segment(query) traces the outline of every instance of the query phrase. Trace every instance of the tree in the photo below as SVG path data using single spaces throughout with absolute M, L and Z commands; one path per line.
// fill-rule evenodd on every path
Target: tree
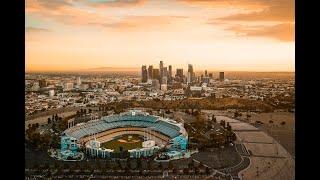
M 229 123 L 228 121 L 227 123 L 227 130 L 230 131 L 232 130 L 232 128 L 230 124 Z
M 48 124 L 52 123 L 51 122 L 51 120 L 49 116 L 47 123 Z
M 222 120 L 221 119 L 220 124 L 224 129 L 226 124 L 224 120 Z
M 209 166 L 208 168 L 207 166 L 205 171 L 207 175 L 211 173 L 210 172 Z
M 237 110 L 234 114 L 234 117 L 239 117 L 240 115 L 240 114 Z

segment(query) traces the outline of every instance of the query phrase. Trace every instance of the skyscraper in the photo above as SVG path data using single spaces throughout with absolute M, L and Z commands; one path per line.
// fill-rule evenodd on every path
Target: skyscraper
M 159 69 L 153 69 L 153 79 L 158 79 L 158 81 L 160 77 L 159 74 Z
M 152 87 L 155 89 L 159 90 L 160 88 L 159 80 L 157 79 L 153 79 L 152 82 Z M 159 71 L 158 68 L 157 70 Z
M 163 76 L 163 61 L 160 61 L 159 69 L 160 71 L 160 80 Z
M 192 64 L 188 64 L 188 72 L 190 72 L 190 79 L 192 83 L 194 80 L 194 76 L 193 65 Z
M 141 81 L 143 82 L 147 82 L 148 76 L 148 74 L 147 69 L 145 65 L 143 65 L 141 69 L 141 73 L 142 79 Z
M 172 66 L 170 65 L 168 66 L 169 70 L 168 79 L 169 84 L 172 84 Z
M 212 79 L 213 79 L 213 73 L 209 73 L 209 78 Z
M 153 67 L 151 64 L 148 68 L 148 79 L 153 79 Z
M 207 70 L 205 70 L 205 77 L 209 76 L 208 75 Z
M 219 79 L 220 81 L 224 81 L 224 72 L 219 72 Z
M 188 72 L 194 73 L 193 72 L 193 68 L 192 64 L 188 64 Z
M 191 73 L 189 72 L 187 72 L 187 83 L 190 84 L 191 82 Z
M 162 79 L 162 84 L 167 84 L 167 76 L 163 76 Z
M 183 69 L 176 69 L 176 75 L 177 79 L 179 82 L 183 82 L 184 81 L 183 78 L 184 78 L 183 73 Z
M 168 74 L 167 67 L 163 67 L 163 77 L 168 77 Z
M 176 76 L 177 76 L 182 78 L 183 76 L 183 69 L 176 69 Z

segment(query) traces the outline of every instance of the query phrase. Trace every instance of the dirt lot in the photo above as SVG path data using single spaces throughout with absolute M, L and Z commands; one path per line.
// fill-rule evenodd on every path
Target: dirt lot
M 259 121 L 263 122 L 263 124 L 258 126 L 255 127 L 257 127 L 263 131 L 270 135 L 280 143 L 291 155 L 295 156 L 295 115 L 294 113 L 284 112 L 262 113 L 255 113 L 251 114 L 251 119 L 250 117 L 249 122 L 246 117 L 246 112 L 242 112 L 242 117 L 238 117 L 237 119 L 247 122 L 253 123 L 257 121 Z M 216 115 L 221 115 L 231 117 L 235 114 L 234 113 L 225 111 L 213 110 L 203 110 L 201 111 L 211 115 L 212 113 Z M 281 126 L 281 122 L 285 122 L 285 124 Z M 273 123 L 268 122 L 273 120 Z
M 291 155 L 295 156 L 295 117 L 294 113 L 284 112 L 276 112 L 272 113 L 269 113 L 253 114 L 251 118 L 251 122 L 260 121 L 264 123 L 257 128 L 259 128 L 265 131 L 274 138 L 281 144 L 282 144 Z M 285 124 L 281 126 L 281 122 L 285 122 Z M 273 123 L 268 122 L 273 120 Z

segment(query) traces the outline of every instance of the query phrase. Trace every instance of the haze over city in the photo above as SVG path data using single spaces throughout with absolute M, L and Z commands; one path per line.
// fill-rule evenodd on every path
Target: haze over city
M 147 1 L 141 0 L 125 1 L 93 0 L 89 1 L 79 0 L 52 1 L 48 0 L 26 0 L 26 22 L 25 26 L 26 36 L 26 71 L 79 71 L 104 67 L 111 67 L 121 69 L 134 69 L 139 70 L 142 64 L 149 65 L 157 65 L 160 60 L 165 61 L 167 65 L 172 65 L 175 69 L 179 67 L 184 68 L 190 63 L 198 70 L 223 71 L 294 71 L 295 48 L 294 41 L 294 1 L 288 0 L 240 0 L 236 1 L 218 0 L 214 1 L 204 0 L 199 1 L 193 0 L 175 0 Z

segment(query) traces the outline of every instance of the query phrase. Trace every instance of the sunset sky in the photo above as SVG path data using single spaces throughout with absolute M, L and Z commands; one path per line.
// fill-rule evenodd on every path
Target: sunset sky
M 26 0 L 26 21 L 25 26 L 26 40 L 26 71 L 78 71 L 92 68 L 107 67 L 128 67 L 139 68 L 143 65 L 153 65 L 158 67 L 159 61 L 163 60 L 166 66 L 172 64 L 174 69 L 181 67 L 186 69 L 188 63 L 193 64 L 195 69 L 204 69 L 220 71 L 294 71 L 295 61 L 294 26 L 294 0 Z

